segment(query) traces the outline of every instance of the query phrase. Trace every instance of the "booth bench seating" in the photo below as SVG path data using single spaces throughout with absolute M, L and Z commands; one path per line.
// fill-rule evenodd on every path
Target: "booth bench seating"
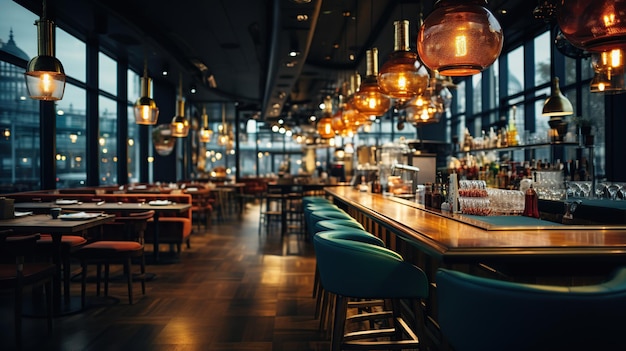
M 64 194 L 45 192 L 36 192 L 31 192 L 17 193 L 4 195 L 5 197 L 14 199 L 16 203 L 23 202 L 53 202 L 59 199 L 70 200 L 75 200 L 85 202 L 95 202 L 99 201 L 112 202 L 127 202 L 131 203 L 148 202 L 155 200 L 167 200 L 178 203 L 185 203 L 192 204 L 192 197 L 188 194 L 161 194 L 139 193 L 101 194 L 89 193 L 90 194 L 81 193 Z M 181 253 L 181 247 L 184 242 L 190 248 L 190 236 L 192 232 L 192 212 L 190 208 L 182 212 L 161 212 L 159 215 L 159 243 L 175 245 L 177 254 Z M 146 230 L 145 243 L 153 243 L 153 236 L 149 234 L 154 231 L 154 220 L 150 219 Z M 145 209 L 149 209 L 148 205 Z

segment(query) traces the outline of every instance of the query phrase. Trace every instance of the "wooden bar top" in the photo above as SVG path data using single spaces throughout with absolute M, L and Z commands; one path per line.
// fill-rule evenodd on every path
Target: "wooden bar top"
M 541 260 L 578 261 L 623 261 L 626 257 L 626 226 L 602 225 L 587 226 L 579 225 L 571 226 L 545 221 L 529 222 L 527 217 L 519 217 L 519 226 L 513 217 L 504 225 L 484 222 L 474 216 L 468 216 L 426 209 L 421 205 L 406 200 L 358 191 L 349 187 L 326 188 L 326 193 L 345 206 L 354 208 L 391 230 L 397 235 L 422 251 L 444 263 L 493 262 Z

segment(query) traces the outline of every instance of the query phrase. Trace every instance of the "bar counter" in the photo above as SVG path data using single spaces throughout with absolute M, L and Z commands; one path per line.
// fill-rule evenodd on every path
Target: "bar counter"
M 429 277 L 440 266 L 468 270 L 480 269 L 483 273 L 528 282 L 543 282 L 547 279 L 568 284 L 563 278 L 601 279 L 618 265 L 626 264 L 626 225 L 568 225 L 519 216 L 495 217 L 470 216 L 428 209 L 412 201 L 365 192 L 359 192 L 349 187 L 326 188 L 326 193 L 333 198 L 335 203 L 361 222 L 367 230 L 382 238 L 388 247 L 418 260 L 417 265 L 427 263 L 432 266 L 421 267 L 428 270 Z
M 520 216 L 470 216 L 428 209 L 421 205 L 409 200 L 358 191 L 350 187 L 326 188 L 326 194 L 332 198 L 334 203 L 358 220 L 371 233 L 381 238 L 387 247 L 401 254 L 405 259 L 423 269 L 431 283 L 429 298 L 413 310 L 422 311 L 410 314 L 416 317 L 415 324 L 424 323 L 428 341 L 433 349 L 448 350 L 447 346 L 438 330 L 435 273 L 440 266 L 490 278 L 529 283 L 551 284 L 568 286 L 590 284 L 605 280 L 615 268 L 626 264 L 626 225 L 568 225 Z

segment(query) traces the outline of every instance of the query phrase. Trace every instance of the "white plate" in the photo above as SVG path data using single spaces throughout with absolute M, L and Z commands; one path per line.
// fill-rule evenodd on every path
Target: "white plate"
M 24 212 L 16 211 L 15 210 L 14 215 L 17 218 L 26 216 L 31 215 L 34 213 L 31 211 Z
M 63 205 L 67 205 L 76 204 L 79 202 L 76 200 L 68 200 L 58 199 L 60 200 L 56 200 L 56 204 Z
M 98 217 L 102 214 L 100 213 L 91 213 L 81 212 L 78 212 L 74 213 L 62 214 L 57 218 L 64 220 L 85 220 L 94 218 Z
M 163 206 L 170 205 L 171 203 L 171 201 L 167 200 L 155 200 L 148 202 L 149 205 L 156 206 Z

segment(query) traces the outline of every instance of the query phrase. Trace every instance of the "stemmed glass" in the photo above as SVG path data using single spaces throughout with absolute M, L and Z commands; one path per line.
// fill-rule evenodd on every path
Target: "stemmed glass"
M 607 188 L 608 193 L 609 193 L 611 201 L 612 200 L 616 200 L 617 194 L 620 188 L 620 186 L 616 184 L 610 184 Z

